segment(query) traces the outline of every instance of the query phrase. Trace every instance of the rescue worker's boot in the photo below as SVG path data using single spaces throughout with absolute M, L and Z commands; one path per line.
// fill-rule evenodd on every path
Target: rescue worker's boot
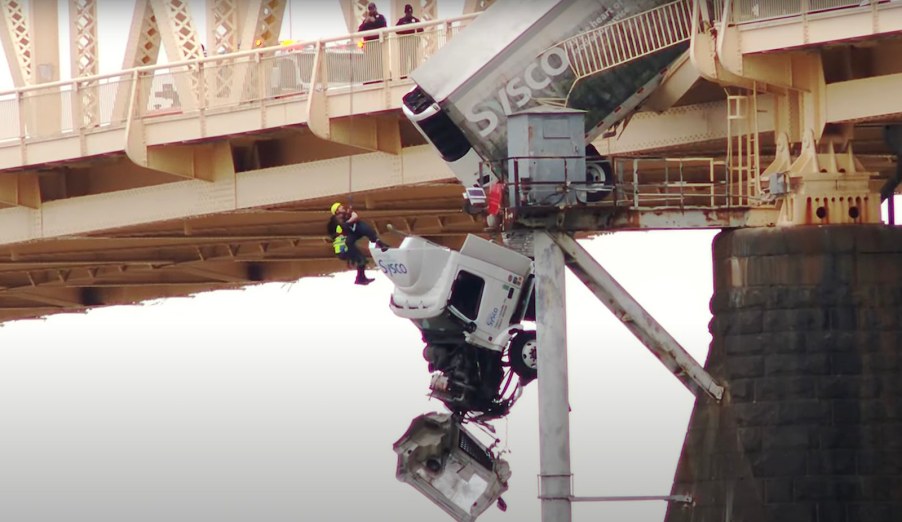
M 380 239 L 378 239 L 374 242 L 376 246 L 377 247 L 383 252 L 387 251 L 390 247 L 386 244 Z
M 373 282 L 375 279 L 368 278 L 365 273 L 365 267 L 360 265 L 357 269 L 357 276 L 354 284 L 361 285 L 367 285 Z

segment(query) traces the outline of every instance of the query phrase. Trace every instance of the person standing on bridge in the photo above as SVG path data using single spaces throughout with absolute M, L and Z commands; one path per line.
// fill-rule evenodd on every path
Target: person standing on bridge
M 382 47 L 379 35 L 374 34 L 363 37 L 363 46 L 365 70 L 364 74 L 365 84 L 383 78 L 384 72 L 383 73 Z M 358 31 L 367 31 L 386 28 L 387 24 L 386 20 L 382 14 L 378 12 L 377 6 L 374 2 L 370 2 L 367 7 L 367 12 L 364 17 L 363 22 L 358 26 Z
M 383 15 L 379 13 L 376 5 L 374 2 L 370 2 L 367 7 L 367 13 L 365 14 L 363 22 L 358 26 L 358 31 L 368 31 L 387 27 L 387 23 Z M 378 39 L 379 35 L 371 35 L 364 37 L 364 41 L 370 41 Z
M 401 66 L 400 75 L 402 79 L 407 77 L 411 71 L 417 67 L 419 58 L 419 38 L 414 34 L 424 31 L 420 28 L 415 30 L 397 31 L 399 43 Z M 413 15 L 413 8 L 411 4 L 406 4 L 404 7 L 405 16 L 399 19 L 395 26 L 399 26 L 418 23 L 421 21 Z
M 337 202 L 331 206 L 332 217 L 329 222 L 329 233 L 333 240 L 333 246 L 336 255 L 352 264 L 356 264 L 358 271 L 358 276 L 355 284 L 368 284 L 373 280 L 366 278 L 364 271 L 366 264 L 366 258 L 356 245 L 359 240 L 365 237 L 384 252 L 390 247 L 382 241 L 373 227 L 360 219 L 358 214 L 348 205 Z

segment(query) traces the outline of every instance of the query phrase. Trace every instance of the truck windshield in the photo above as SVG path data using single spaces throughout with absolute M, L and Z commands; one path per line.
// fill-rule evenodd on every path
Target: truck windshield
M 473 321 L 477 319 L 485 283 L 483 278 L 463 270 L 461 270 L 458 274 L 453 285 L 449 301 L 449 305 L 454 307 L 457 311 L 467 318 Z
M 448 333 L 459 334 L 462 330 L 460 321 L 455 321 L 448 311 L 439 316 L 427 319 L 420 319 L 415 321 L 419 328 L 425 335 L 432 334 L 444 334 Z

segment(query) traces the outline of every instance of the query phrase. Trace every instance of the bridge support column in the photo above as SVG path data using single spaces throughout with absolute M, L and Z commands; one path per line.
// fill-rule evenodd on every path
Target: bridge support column
M 711 302 L 713 339 L 706 368 L 727 390 L 720 405 L 702 395 L 698 395 L 674 481 L 673 493 L 692 496 L 693 505 L 669 505 L 667 522 L 742 520 L 808 522 L 866 520 L 877 522 L 902 518 L 902 269 L 902 228 L 873 225 L 839 225 L 766 229 L 750 229 L 720 233 L 714 241 L 715 292 Z
M 539 494 L 541 501 L 542 522 L 571 522 L 571 482 L 569 412 L 565 294 L 565 269 L 563 252 L 547 232 L 535 232 L 534 240 L 536 275 L 536 294 L 537 340 L 539 347 L 537 364 L 539 373 L 538 384 L 540 446 L 540 467 Z

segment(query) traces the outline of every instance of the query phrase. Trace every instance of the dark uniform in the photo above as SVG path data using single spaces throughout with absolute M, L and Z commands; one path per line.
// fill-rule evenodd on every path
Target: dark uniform
M 333 253 L 340 259 L 347 262 L 349 267 L 354 267 L 357 271 L 357 276 L 354 284 L 367 285 L 375 280 L 366 277 L 365 272 L 367 260 L 350 239 L 348 232 L 341 226 L 339 217 L 333 215 L 327 226 L 327 232 L 332 241 Z
M 377 35 L 364 36 L 364 67 L 362 73 L 362 79 L 364 83 L 370 83 L 384 78 L 382 51 L 382 43 Z M 378 13 L 374 3 L 368 4 L 368 11 L 363 21 L 358 27 L 358 31 L 366 31 L 386 28 L 387 24 L 386 20 L 382 14 Z
M 420 42 L 415 33 L 422 32 L 422 28 L 415 30 L 397 31 L 398 36 L 401 66 L 400 76 L 403 78 L 408 76 L 410 72 L 419 65 L 419 52 Z M 404 7 L 405 15 L 397 21 L 396 26 L 419 23 L 421 20 L 414 16 L 412 6 L 408 4 Z

